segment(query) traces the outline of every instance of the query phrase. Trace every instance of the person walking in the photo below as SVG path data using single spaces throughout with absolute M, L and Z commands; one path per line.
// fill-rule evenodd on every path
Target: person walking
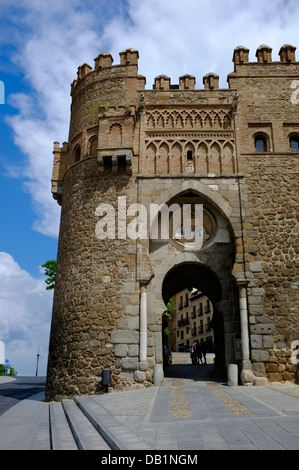
M 196 364 L 197 360 L 196 345 L 195 341 L 190 347 L 190 353 L 191 361 L 193 365 Z
M 206 359 L 207 348 L 207 344 L 206 341 L 202 341 L 201 345 L 201 349 L 204 360 L 204 363 L 207 364 Z
M 197 341 L 196 347 L 196 351 L 198 360 L 198 364 L 203 364 L 202 356 L 202 352 L 201 345 L 199 341 Z

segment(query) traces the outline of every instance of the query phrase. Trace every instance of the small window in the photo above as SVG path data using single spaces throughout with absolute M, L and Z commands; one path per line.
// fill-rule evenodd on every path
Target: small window
M 292 136 L 290 139 L 290 143 L 291 151 L 294 152 L 299 152 L 299 137 L 295 136 Z
M 255 147 L 257 152 L 262 153 L 267 151 L 266 139 L 264 136 L 260 135 L 259 135 L 255 137 Z
M 191 150 L 188 150 L 187 153 L 187 160 L 193 160 L 193 154 Z
M 119 173 L 124 174 L 126 173 L 126 156 L 118 156 L 118 169 Z
M 93 137 L 92 139 L 91 137 L 90 144 L 90 156 L 97 156 L 97 153 L 98 141 L 97 137 Z
M 110 156 L 106 156 L 103 158 L 104 164 L 104 168 L 106 172 L 111 172 L 112 170 L 112 158 Z
M 77 146 L 74 153 L 74 163 L 78 162 L 80 160 L 81 154 L 81 150 L 80 146 Z

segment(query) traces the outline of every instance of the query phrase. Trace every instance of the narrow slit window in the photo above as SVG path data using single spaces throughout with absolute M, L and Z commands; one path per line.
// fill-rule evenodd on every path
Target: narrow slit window
M 90 141 L 90 156 L 95 156 L 97 155 L 98 139 L 95 137 L 93 137 Z
M 193 152 L 190 150 L 188 150 L 187 153 L 187 160 L 193 160 Z
M 74 159 L 74 163 L 78 162 L 80 160 L 81 154 L 81 150 L 80 146 L 77 146 L 75 150 Z

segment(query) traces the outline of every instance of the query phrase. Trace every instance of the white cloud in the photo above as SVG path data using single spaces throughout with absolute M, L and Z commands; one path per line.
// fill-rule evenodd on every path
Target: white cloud
M 7 36 L 11 37 L 17 49 L 14 58 L 15 65 L 22 69 L 30 89 L 30 96 L 22 92 L 7 98 L 16 106 L 18 113 L 8 120 L 14 131 L 16 143 L 27 157 L 22 176 L 27 180 L 26 189 L 30 192 L 37 216 L 34 228 L 44 234 L 54 236 L 58 233 L 59 209 L 50 193 L 53 141 L 64 142 L 68 136 L 70 94 L 70 84 L 76 76 L 77 67 L 85 61 L 93 65 L 93 60 L 99 53 L 107 50 L 111 52 L 117 65 L 119 52 L 128 47 L 138 48 L 140 55 L 139 72 L 147 77 L 147 88 L 151 88 L 155 76 L 165 73 L 171 77 L 173 83 L 178 83 L 179 76 L 189 73 L 196 76 L 198 89 L 202 87 L 202 77 L 209 72 L 217 72 L 220 77 L 220 86 L 227 87 L 227 74 L 233 71 L 232 56 L 234 48 L 240 44 L 250 48 L 252 61 L 259 45 L 265 43 L 273 48 L 273 60 L 278 60 L 278 49 L 285 43 L 298 44 L 298 28 L 299 2 L 295 0 L 189 0 L 149 0 L 107 1 L 54 0 L 48 3 L 37 0 L 27 0 L 22 2 L 21 14 L 10 20 L 15 26 L 5 26 L 6 35 L 4 43 L 8 42 Z M 2 0 L 5 7 L 15 6 L 15 13 L 21 2 Z
M 76 76 L 77 66 L 88 57 L 96 57 L 98 38 L 97 33 L 89 29 L 94 20 L 90 12 L 81 12 L 72 7 L 77 6 L 78 2 L 43 2 L 31 1 L 25 16 L 20 22 L 25 26 L 33 25 L 25 35 L 22 44 L 18 44 L 18 51 L 14 56 L 14 60 L 22 70 L 30 87 L 30 95 L 23 92 L 17 93 L 8 97 L 8 103 L 14 106 L 18 112 L 7 120 L 13 129 L 15 142 L 26 156 L 26 161 L 21 174 L 17 172 L 26 181 L 25 188 L 31 195 L 36 215 L 34 229 L 46 235 L 57 236 L 58 232 L 60 209 L 51 196 L 51 181 L 53 158 L 53 142 L 57 140 L 61 142 L 67 140 L 68 132 L 70 100 L 70 84 Z M 16 174 L 16 170 L 10 168 L 10 174 Z
M 299 2 L 295 0 L 274 0 L 270 2 L 266 0 L 187 0 L 183 2 L 179 0 L 148 0 L 143 1 L 131 0 L 130 7 L 131 24 L 119 18 L 107 25 L 103 37 L 110 46 L 114 54 L 126 47 L 133 47 L 140 51 L 140 72 L 150 79 L 146 84 L 151 87 L 154 77 L 162 73 L 171 76 L 173 83 L 178 83 L 178 76 L 190 73 L 196 76 L 198 88 L 202 88 L 202 77 L 209 72 L 215 72 L 219 74 L 222 87 L 226 87 L 227 74 L 233 71 L 232 57 L 234 48 L 240 45 L 248 47 L 251 52 L 251 60 L 255 60 L 255 50 L 261 44 L 269 43 L 273 50 L 273 60 L 277 60 L 277 55 L 280 48 L 284 43 L 293 43 L 297 45 L 299 37 L 298 32 Z
M 45 375 L 46 371 L 50 323 L 52 306 L 53 292 L 46 290 L 45 277 L 40 279 L 34 279 L 24 270 L 20 267 L 8 253 L 0 252 L 0 274 L 1 278 L 0 289 L 0 340 L 4 341 L 5 345 L 6 355 L 13 367 L 18 371 L 19 375 L 35 375 L 36 357 L 39 347 L 40 351 L 40 375 Z

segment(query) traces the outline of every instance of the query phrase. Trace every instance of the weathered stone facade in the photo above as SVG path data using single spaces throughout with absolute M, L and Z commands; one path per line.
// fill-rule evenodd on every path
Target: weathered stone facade
M 103 369 L 110 369 L 113 389 L 149 386 L 162 380 L 162 314 L 170 297 L 184 288 L 195 287 L 208 296 L 213 305 L 213 324 L 216 352 L 215 364 L 225 375 L 228 363 L 238 364 L 240 383 L 253 385 L 274 381 L 296 380 L 298 372 L 297 358 L 294 354 L 294 341 L 299 340 L 299 204 L 298 185 L 299 163 L 299 64 L 295 59 L 295 47 L 286 44 L 279 51 L 280 61 L 272 62 L 272 50 L 263 44 L 256 52 L 257 62 L 249 62 L 249 50 L 238 46 L 233 54 L 234 70 L 228 77 L 228 89 L 219 89 L 219 77 L 212 73 L 203 77 L 204 89 L 195 89 L 195 77 L 188 75 L 180 76 L 179 85 L 172 85 L 169 77 L 162 75 L 156 78 L 152 91 L 145 88 L 146 79 L 138 74 L 138 52 L 132 49 L 120 52 L 120 65 L 113 65 L 111 54 L 103 53 L 96 58 L 94 70 L 86 63 L 78 68 L 78 77 L 72 84 L 72 101 L 69 140 L 61 147 L 55 142 L 52 187 L 53 196 L 61 206 L 61 221 L 48 367 L 47 398 L 57 400 L 77 394 L 91 394 L 102 392 L 101 374 Z M 142 205 L 149 215 L 152 204 L 186 204 L 203 204 L 206 239 L 200 249 L 187 249 L 175 239 L 163 240 L 150 238 L 150 229 L 156 221 L 146 219 L 146 236 L 128 236 L 132 220 L 136 219 L 136 204 Z M 102 239 L 103 219 L 112 230 Z M 115 210 L 108 217 L 104 209 L 112 206 Z

